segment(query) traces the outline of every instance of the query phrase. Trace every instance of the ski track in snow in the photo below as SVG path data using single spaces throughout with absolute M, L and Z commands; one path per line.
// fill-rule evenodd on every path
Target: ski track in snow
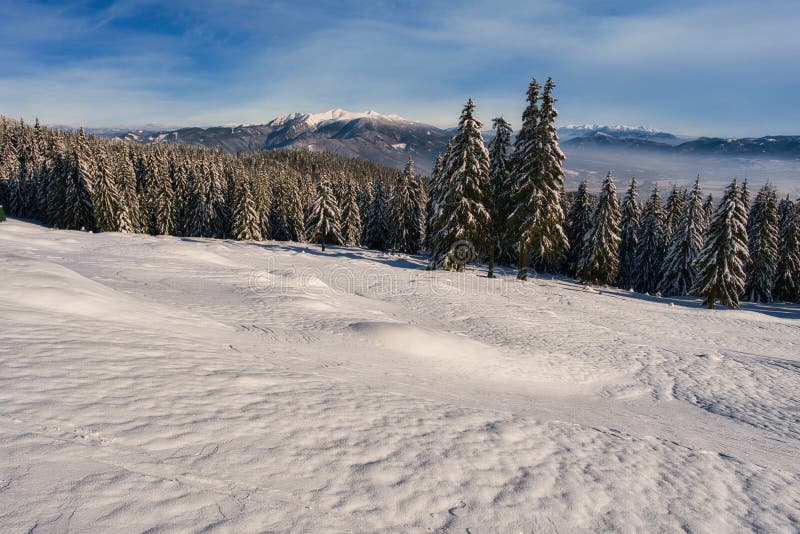
M 3 532 L 194 532 L 417 531 L 421 532 L 742 531 L 797 532 L 800 527 L 800 308 L 794 306 L 750 307 L 737 311 L 699 309 L 695 299 L 657 299 L 611 289 L 587 289 L 560 278 L 540 277 L 519 284 L 510 272 L 488 281 L 482 272 L 426 272 L 420 259 L 336 246 L 322 255 L 316 247 L 289 243 L 257 243 L 58 231 L 11 219 L 0 226 L 0 525 Z

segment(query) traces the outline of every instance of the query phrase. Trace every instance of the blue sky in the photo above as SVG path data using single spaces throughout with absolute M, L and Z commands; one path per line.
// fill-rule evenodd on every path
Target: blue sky
M 675 0 L 669 1 L 573 0 L 488 2 L 398 1 L 271 1 L 143 0 L 91 2 L 37 2 L 0 0 L 0 113 L 53 124 L 116 125 L 146 124 L 201 125 L 262 122 L 290 112 L 318 112 L 337 107 L 359 111 L 370 109 L 444 126 L 455 125 L 462 104 L 472 96 L 484 121 L 501 114 L 518 123 L 529 77 L 555 77 L 561 121 L 643 125 L 690 135 L 731 135 L 800 134 L 800 11 L 797 0 Z

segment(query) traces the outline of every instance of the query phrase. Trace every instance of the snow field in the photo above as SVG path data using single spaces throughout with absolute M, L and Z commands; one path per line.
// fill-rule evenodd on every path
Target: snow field
M 290 243 L 253 243 L 59 231 L 13 220 L 0 225 L 0 492 L 0 525 L 3 531 L 238 532 L 365 531 L 514 532 L 601 531 L 796 532 L 800 526 L 798 377 L 800 308 L 746 306 L 740 311 L 698 309 L 696 299 L 659 299 L 608 289 L 587 290 L 566 280 L 540 277 L 521 284 L 506 274 L 489 281 L 478 271 L 459 273 L 425 272 L 422 260 L 335 246 L 323 256 L 316 247 Z

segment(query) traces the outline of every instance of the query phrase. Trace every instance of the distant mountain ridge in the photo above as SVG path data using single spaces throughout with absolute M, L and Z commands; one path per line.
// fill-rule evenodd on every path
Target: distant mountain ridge
M 340 109 L 334 109 L 319 114 L 295 113 L 276 118 L 263 125 L 248 125 L 202 128 L 184 128 L 168 131 L 155 131 L 137 130 L 115 133 L 108 136 L 145 144 L 160 143 L 177 143 L 219 148 L 231 152 L 264 150 L 282 148 L 301 148 L 316 151 L 329 151 L 345 157 L 366 159 L 395 168 L 402 168 L 410 156 L 414 159 L 418 169 L 427 173 L 432 167 L 437 154 L 444 149 L 452 133 L 434 126 L 405 119 L 397 115 L 385 115 L 374 111 L 352 112 Z
M 716 156 L 747 157 L 773 157 L 785 159 L 800 159 L 800 136 L 767 136 L 759 138 L 719 138 L 703 137 L 679 143 L 667 143 L 644 137 L 620 135 L 615 136 L 599 130 L 583 136 L 569 138 L 562 143 L 565 150 L 610 149 L 645 152 L 658 152 L 666 154 Z
M 88 129 L 94 134 L 148 144 L 159 143 L 179 143 L 217 148 L 230 152 L 293 148 L 332 152 L 345 157 L 366 159 L 395 168 L 402 168 L 410 156 L 414 159 L 420 172 L 429 173 L 437 155 L 443 151 L 455 132 L 454 128 L 445 129 L 405 119 L 397 115 L 383 114 L 373 111 L 354 112 L 341 109 L 334 109 L 321 113 L 295 113 L 275 118 L 266 124 L 210 127 L 206 128 L 150 129 L 146 127 L 135 129 L 113 128 Z M 559 128 L 559 135 L 568 159 L 591 153 L 624 153 L 699 156 L 758 158 L 800 159 L 800 136 L 771 136 L 760 138 L 729 139 L 721 138 L 688 138 L 640 126 L 581 124 L 569 124 Z M 494 132 L 488 131 L 484 133 L 488 143 Z

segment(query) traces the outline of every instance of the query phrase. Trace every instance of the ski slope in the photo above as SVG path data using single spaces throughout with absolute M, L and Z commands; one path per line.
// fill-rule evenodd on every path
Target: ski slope
M 336 246 L 323 254 L 315 246 L 59 231 L 16 220 L 0 224 L 0 531 L 7 532 L 564 532 L 591 531 L 798 532 L 800 519 L 800 307 L 750 305 L 739 311 L 700 309 L 695 299 L 663 299 L 608 289 L 586 289 L 567 280 L 538 276 L 522 284 L 506 273 L 491 281 L 480 268 L 463 273 L 425 272 L 423 259 Z

